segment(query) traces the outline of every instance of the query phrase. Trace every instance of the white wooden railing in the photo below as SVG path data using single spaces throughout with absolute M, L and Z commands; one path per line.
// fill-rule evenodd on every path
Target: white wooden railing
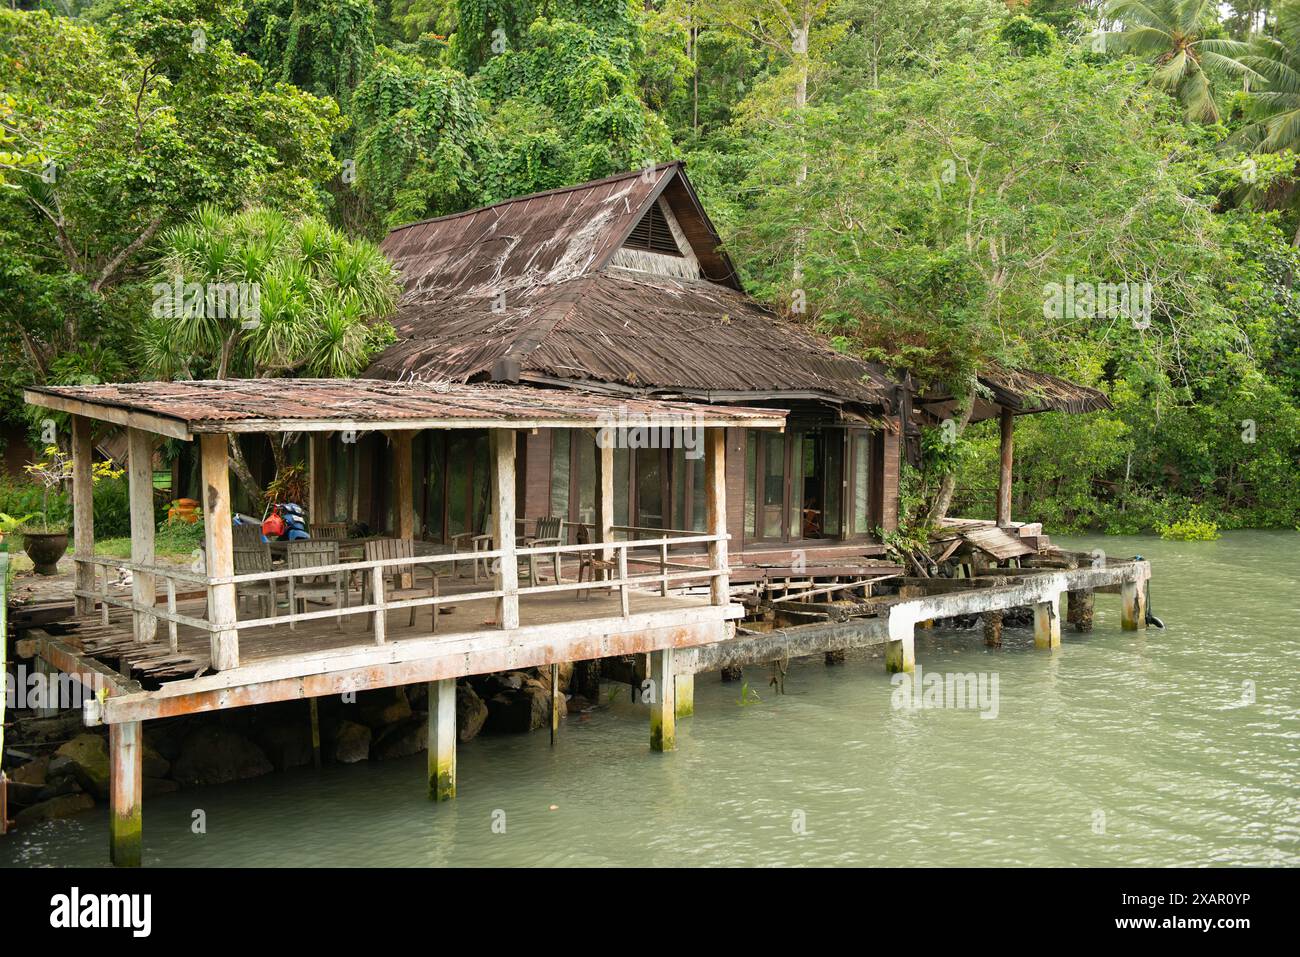
M 388 600 L 385 587 L 392 571 L 429 567 L 436 580 L 439 566 L 464 562 L 468 555 L 454 552 L 367 560 L 215 577 L 183 566 L 148 564 L 100 556 L 75 558 L 75 562 L 93 567 L 97 589 L 73 591 L 77 597 L 100 602 L 102 622 L 108 624 L 111 607 L 131 611 L 137 640 L 153 640 L 160 622 L 166 624 L 170 649 L 178 649 L 177 627 L 182 625 L 212 634 L 235 632 L 245 629 L 365 615 L 373 616 L 374 643 L 385 643 L 387 612 L 482 600 L 495 600 L 514 611 L 512 615 L 500 604 L 498 621 L 518 621 L 519 597 L 579 591 L 603 590 L 619 592 L 622 617 L 630 616 L 629 591 L 650 586 L 666 597 L 673 582 L 710 581 L 729 575 L 724 562 L 718 567 L 668 561 L 670 546 L 702 546 L 727 541 L 728 535 L 715 536 L 688 531 L 613 527 L 614 533 L 655 532 L 658 538 L 598 541 L 593 543 L 552 545 L 476 551 L 472 558 L 496 563 L 503 559 L 525 562 L 555 556 L 578 555 L 602 560 L 605 578 L 597 581 L 566 581 L 501 588 L 499 573 L 491 588 L 441 595 L 433 585 L 429 596 Z M 177 609 L 177 594 L 185 585 L 208 592 L 222 585 L 244 585 L 337 575 L 371 575 L 370 601 L 355 605 L 347 603 L 348 581 L 344 583 L 345 606 L 298 612 L 291 606 L 287 613 L 226 623 L 182 614 Z M 111 579 L 124 569 L 165 582 L 166 598 L 164 606 L 110 593 Z M 629 563 L 653 565 L 648 572 L 629 572 Z M 636 551 L 652 551 L 648 559 L 629 555 Z

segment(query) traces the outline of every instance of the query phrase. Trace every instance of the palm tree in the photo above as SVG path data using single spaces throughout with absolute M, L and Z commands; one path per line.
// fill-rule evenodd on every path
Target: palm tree
M 1221 118 L 1212 83 L 1212 74 L 1220 71 L 1240 73 L 1240 65 L 1225 53 L 1232 41 L 1205 38 L 1202 29 L 1217 7 L 1213 0 L 1113 0 L 1106 6 L 1105 19 L 1119 23 L 1122 29 L 1106 34 L 1122 50 L 1151 59 L 1156 65 L 1152 83 L 1179 98 L 1190 120 L 1208 123 L 1216 122 Z
M 1278 7 L 1274 31 L 1270 34 L 1258 34 L 1247 43 L 1232 43 L 1232 52 L 1251 82 L 1246 94 L 1246 125 L 1238 135 L 1241 142 L 1259 152 L 1278 152 L 1289 149 L 1300 153 L 1300 0 L 1287 0 Z

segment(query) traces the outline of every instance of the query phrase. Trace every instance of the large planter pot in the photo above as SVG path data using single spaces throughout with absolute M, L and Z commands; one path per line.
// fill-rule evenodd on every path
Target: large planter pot
M 66 553 L 68 545 L 68 534 L 64 532 L 39 533 L 33 532 L 23 532 L 24 550 L 34 564 L 34 571 L 41 575 L 57 575 L 57 562 Z

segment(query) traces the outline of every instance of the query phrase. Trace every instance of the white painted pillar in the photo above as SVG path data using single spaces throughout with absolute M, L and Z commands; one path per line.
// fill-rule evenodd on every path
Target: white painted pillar
M 96 567 L 88 561 L 94 555 L 93 497 L 93 447 L 91 437 L 91 420 L 74 414 L 71 418 L 72 432 L 72 479 L 75 587 L 77 591 L 94 592 L 96 584 Z M 75 597 L 75 611 L 78 616 L 94 614 L 95 597 Z
M 200 451 L 203 488 L 203 510 L 206 553 L 206 573 L 209 578 L 223 578 L 233 576 L 233 541 L 228 452 L 228 437 L 224 434 L 205 434 L 200 435 Z M 235 584 L 209 585 L 208 618 L 216 627 L 210 634 L 210 654 L 212 667 L 218 671 L 236 668 L 239 661 Z
M 694 715 L 694 674 L 679 674 L 675 675 L 675 716 L 680 718 Z
M 497 563 L 496 588 L 504 593 L 497 603 L 498 607 L 497 621 L 500 629 L 517 629 L 519 624 L 518 567 L 515 551 L 516 522 L 515 517 L 515 432 L 511 430 L 494 429 L 490 433 L 494 529 L 493 544 L 503 552 Z
M 612 528 L 615 523 L 615 467 L 615 429 L 598 430 L 599 482 L 598 494 L 600 509 L 600 541 L 606 543 L 613 541 L 614 535 Z M 602 560 L 612 561 L 614 557 L 614 550 L 607 546 L 601 552 Z
M 915 658 L 914 641 L 915 623 L 910 616 L 899 614 L 895 611 L 891 611 L 888 621 L 888 635 L 885 647 L 885 668 L 890 673 L 906 672 L 911 673 L 915 671 Z
M 1047 601 L 1036 603 L 1034 607 L 1034 639 L 1035 647 L 1051 650 L 1059 648 L 1061 643 L 1060 593 L 1056 593 Z
M 676 685 L 673 664 L 673 649 L 669 647 L 651 652 L 649 656 L 649 678 L 651 682 L 652 699 L 650 703 L 651 751 L 666 752 L 675 750 Z
M 128 468 L 131 534 L 131 558 L 134 563 L 150 566 L 155 564 L 155 519 L 153 501 L 153 467 L 154 437 L 152 433 L 134 428 L 128 428 Z M 133 572 L 132 583 L 133 601 L 137 606 L 153 607 L 156 601 L 155 575 L 137 570 Z M 133 631 L 136 642 L 149 642 L 155 639 L 157 620 L 146 612 L 133 612 Z
M 1123 581 L 1121 585 L 1121 594 L 1122 626 L 1123 630 L 1140 630 L 1146 628 L 1146 611 L 1145 580 L 1140 577 Z
M 142 723 L 137 721 L 109 725 L 110 859 L 115 866 L 140 867 L 142 854 L 142 762 L 143 758 Z
M 447 678 L 428 683 L 428 793 L 431 800 L 440 801 L 453 799 L 456 795 L 456 678 Z
M 413 442 L 414 432 L 404 430 L 392 433 L 394 514 L 398 539 L 414 540 L 416 536 L 413 482 Z M 401 587 L 410 588 L 413 584 L 413 570 L 408 566 L 400 574 Z

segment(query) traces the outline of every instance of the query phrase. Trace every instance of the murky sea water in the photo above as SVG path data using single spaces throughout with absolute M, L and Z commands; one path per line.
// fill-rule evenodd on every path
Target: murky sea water
M 569 716 L 555 749 L 544 734 L 480 738 L 459 749 L 459 799 L 435 806 L 424 797 L 425 756 L 272 775 L 254 781 L 146 799 L 144 808 L 145 863 L 173 865 L 1131 865 L 1300 865 L 1300 536 L 1292 532 L 1237 532 L 1213 543 L 1169 543 L 1150 538 L 1077 538 L 1064 544 L 1126 556 L 1139 552 L 1154 562 L 1152 602 L 1167 631 L 1121 632 L 1117 595 L 1097 595 L 1095 631 L 1080 636 L 1067 626 L 1057 654 L 1036 650 L 1028 629 L 1007 629 L 1001 651 L 985 650 L 980 631 L 918 630 L 917 660 L 925 672 L 996 672 L 999 694 L 996 719 L 956 709 L 895 710 L 879 650 L 850 654 L 846 665 L 828 668 L 818 659 L 790 662 L 784 697 L 770 693 L 767 668 L 745 672 L 757 702 L 741 705 L 739 684 L 721 684 L 716 674 L 697 676 L 695 717 L 679 721 L 677 753 L 649 753 L 647 712 L 622 689 L 613 704 L 587 716 Z M 0 840 L 0 865 L 100 865 L 106 860 L 107 812 L 103 809 Z M 207 834 L 191 833 L 193 810 L 206 812 Z

